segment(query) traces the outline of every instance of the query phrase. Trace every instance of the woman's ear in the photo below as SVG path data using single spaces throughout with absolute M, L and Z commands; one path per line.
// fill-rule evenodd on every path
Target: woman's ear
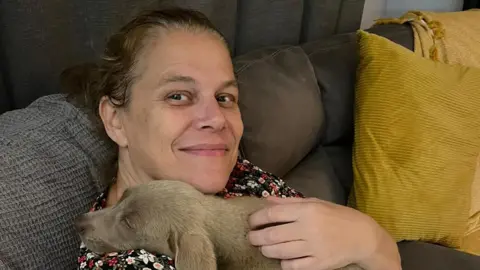
M 181 236 L 176 242 L 175 251 L 175 264 L 177 269 L 186 270 L 195 270 L 199 269 L 212 270 L 216 270 L 217 268 L 216 257 L 214 252 L 214 248 L 213 244 L 208 237 L 204 234 L 195 234 L 185 234 Z
M 106 132 L 111 139 L 120 147 L 127 147 L 128 143 L 123 124 L 121 117 L 121 108 L 114 106 L 108 97 L 105 96 L 101 98 L 99 105 L 99 114 L 101 118 L 105 128 Z

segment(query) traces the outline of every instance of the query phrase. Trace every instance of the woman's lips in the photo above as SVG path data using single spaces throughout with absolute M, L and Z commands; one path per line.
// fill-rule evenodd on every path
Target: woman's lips
M 197 144 L 199 145 L 194 145 L 186 147 L 180 148 L 179 150 L 184 152 L 190 154 L 198 156 L 224 156 L 229 150 L 226 144 Z

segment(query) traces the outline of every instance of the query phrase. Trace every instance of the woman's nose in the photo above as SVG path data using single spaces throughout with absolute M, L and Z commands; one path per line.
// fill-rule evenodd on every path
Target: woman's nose
M 224 129 L 226 124 L 226 119 L 224 113 L 221 108 L 217 101 L 215 104 L 209 104 L 205 106 L 197 115 L 197 129 L 210 129 L 213 131 L 218 131 Z

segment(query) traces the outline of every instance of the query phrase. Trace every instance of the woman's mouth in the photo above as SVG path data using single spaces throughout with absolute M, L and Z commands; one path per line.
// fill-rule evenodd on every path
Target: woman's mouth
M 179 150 L 188 154 L 199 156 L 210 156 L 215 157 L 220 156 L 224 156 L 229 150 L 228 146 L 225 144 L 198 144 L 196 145 L 192 145 L 187 147 L 183 147 L 179 149 Z

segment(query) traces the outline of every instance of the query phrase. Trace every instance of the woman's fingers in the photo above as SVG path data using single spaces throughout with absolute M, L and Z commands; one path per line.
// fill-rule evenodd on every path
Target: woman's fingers
M 287 223 L 285 224 L 277 225 L 261 229 L 262 230 L 253 230 L 248 233 L 248 238 L 251 244 L 255 246 L 262 246 L 273 245 L 281 243 L 295 241 L 300 240 L 304 240 L 302 236 L 302 232 L 298 229 L 298 224 L 294 223 Z
M 300 203 L 292 203 L 288 204 L 279 204 L 271 205 L 261 209 L 249 216 L 249 222 L 250 228 L 254 229 L 266 226 L 270 224 L 281 223 L 286 223 L 295 221 L 299 219 L 299 213 Z
M 302 239 L 297 241 L 293 241 L 276 244 L 272 245 L 268 245 L 260 247 L 261 252 L 265 257 L 278 259 L 282 260 L 300 258 L 312 255 L 308 247 L 308 243 Z

